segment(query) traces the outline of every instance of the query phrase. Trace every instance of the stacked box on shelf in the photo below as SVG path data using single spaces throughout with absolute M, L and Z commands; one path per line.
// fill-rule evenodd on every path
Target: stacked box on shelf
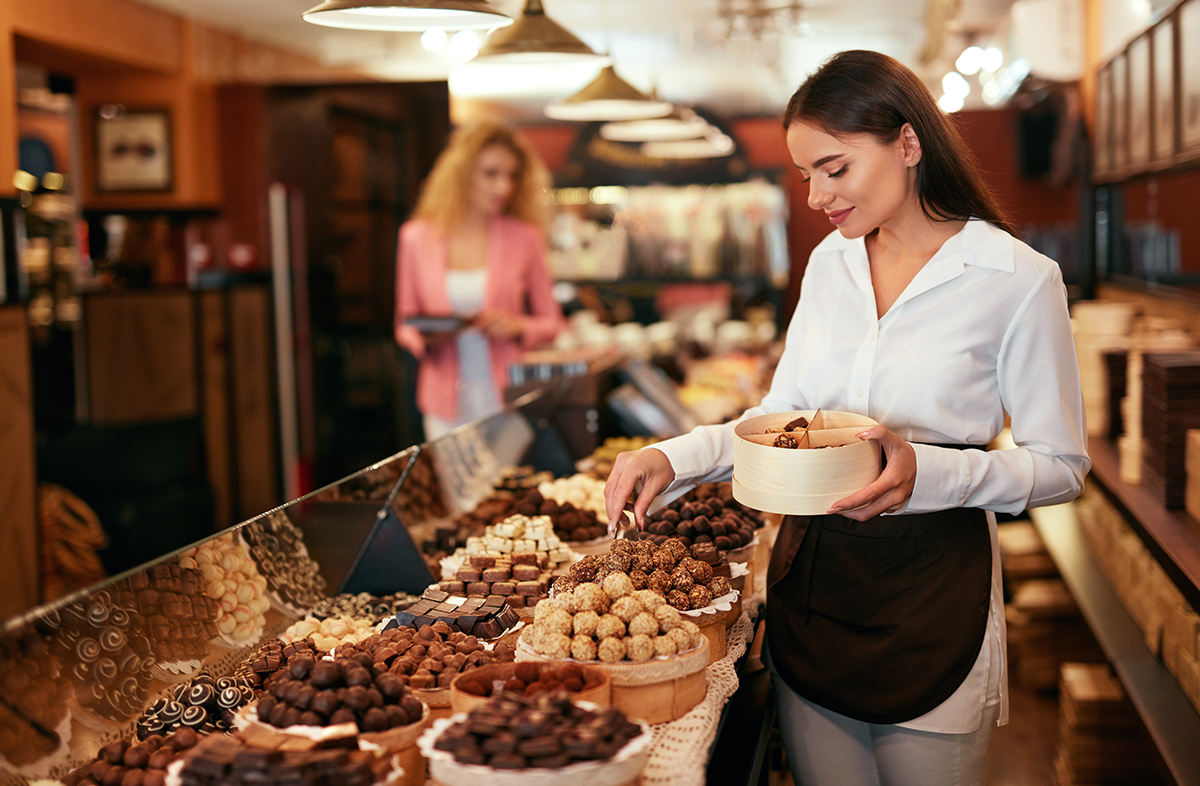
M 1189 352 L 1147 353 L 1143 356 L 1142 381 L 1142 468 L 1143 482 L 1166 507 L 1184 507 L 1186 492 L 1186 454 L 1188 429 L 1200 428 L 1200 351 Z
M 1087 491 L 1076 503 L 1082 532 L 1114 590 L 1143 634 L 1147 648 L 1162 659 L 1169 672 L 1174 676 L 1194 707 L 1200 710 L 1200 618 L 1120 514 L 1101 492 Z
M 1146 353 L 1163 353 L 1188 351 L 1194 349 L 1194 342 L 1191 336 L 1171 320 L 1164 320 L 1145 317 L 1140 319 L 1137 330 L 1130 340 L 1130 346 L 1127 354 L 1126 393 L 1120 404 L 1123 433 L 1116 441 L 1120 456 L 1120 479 L 1127 484 L 1137 485 L 1141 483 L 1143 442 L 1142 433 L 1143 360 Z
M 1060 691 L 1060 736 L 1055 764 L 1055 786 L 1079 786 L 1083 784 L 1137 784 L 1144 786 L 1163 783 L 1154 766 L 1154 752 L 1135 709 L 1107 664 L 1064 663 L 1061 668 Z
M 1019 588 L 1022 583 L 1031 579 L 1058 577 L 1058 571 L 1046 548 L 1044 543 L 1031 522 L 1025 520 L 1001 523 L 998 527 L 998 540 L 1001 559 L 1003 581 L 1007 592 L 1011 595 Z
M 1020 586 L 1006 610 L 1009 646 L 1012 653 L 1013 671 L 1026 688 L 1039 691 L 1052 690 L 1058 685 L 1060 664 L 1070 661 L 1103 661 L 1103 655 L 1091 632 L 1061 579 L 1031 579 Z
M 1115 349 L 1104 352 L 1103 359 L 1108 387 L 1108 435 L 1114 438 L 1124 433 L 1125 426 L 1121 408 L 1121 402 L 1127 392 L 1128 368 L 1128 351 Z

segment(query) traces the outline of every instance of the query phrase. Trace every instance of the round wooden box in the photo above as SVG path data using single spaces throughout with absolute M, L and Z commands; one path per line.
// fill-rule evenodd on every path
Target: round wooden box
M 866 486 L 878 478 L 881 470 L 880 444 L 874 440 L 860 440 L 856 434 L 878 423 L 868 417 L 847 412 L 806 410 L 762 415 L 744 421 L 735 426 L 734 465 L 732 484 L 733 496 L 741 503 L 758 510 L 782 514 L 815 515 L 825 514 L 833 503 Z M 767 429 L 782 429 L 787 423 L 802 416 L 812 421 L 806 436 L 809 446 L 796 449 L 778 448 L 772 445 L 778 433 L 769 433 Z
M 611 679 L 611 706 L 621 710 L 628 717 L 642 720 L 652 725 L 673 721 L 683 716 L 703 700 L 707 691 L 707 675 L 705 669 L 709 663 L 710 639 L 704 636 L 699 647 L 688 652 L 638 663 L 623 661 L 612 663 L 589 661 L 581 664 L 604 671 Z M 517 651 L 517 661 L 564 662 L 543 657 L 522 641 Z
M 478 705 L 487 702 L 490 697 L 478 696 L 459 690 L 458 683 L 465 677 L 475 676 L 494 681 L 506 681 L 514 676 L 517 664 L 513 662 L 491 664 L 455 677 L 450 686 L 451 713 L 467 712 Z M 605 672 L 585 666 L 580 666 L 586 671 L 595 673 L 602 681 L 599 685 L 570 694 L 572 700 L 590 702 L 599 706 L 611 706 L 611 680 Z M 555 664 L 547 663 L 542 666 L 549 667 Z

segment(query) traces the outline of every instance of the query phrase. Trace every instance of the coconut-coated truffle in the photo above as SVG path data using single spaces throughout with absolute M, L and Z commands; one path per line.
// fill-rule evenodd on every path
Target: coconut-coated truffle
M 603 589 L 605 593 L 612 600 L 632 594 L 634 590 L 632 582 L 627 574 L 622 572 L 613 572 L 604 578 L 603 585 Z
M 613 637 L 623 637 L 626 633 L 626 625 L 620 618 L 612 614 L 606 614 L 601 616 L 598 622 L 595 634 L 596 637 L 601 639 Z
M 617 598 L 611 605 L 610 612 L 618 617 L 627 624 L 639 613 L 643 612 L 644 608 L 640 602 L 631 595 Z
M 638 634 L 629 637 L 626 641 L 626 658 L 631 661 L 640 662 L 648 660 L 655 655 L 655 648 L 653 640 L 647 635 Z
M 570 653 L 571 657 L 577 660 L 589 661 L 597 659 L 598 650 L 596 642 L 588 635 L 576 635 L 571 641 Z
M 661 631 L 666 632 L 680 625 L 683 619 L 678 610 L 674 607 L 663 603 L 654 613 L 658 624 Z
M 655 616 L 647 612 L 638 613 L 629 623 L 628 628 L 630 635 L 637 635 L 641 634 L 651 636 L 657 635 L 659 631 L 659 622 Z
M 622 638 L 614 636 L 602 640 L 597 647 L 599 660 L 603 662 L 614 662 L 622 660 L 625 656 L 626 650 L 624 642 Z
M 653 639 L 655 654 L 659 656 L 668 656 L 676 654 L 677 650 L 677 641 L 668 635 L 663 636 L 658 636 Z
M 573 616 L 573 631 L 576 636 L 591 636 L 595 634 L 600 617 L 596 612 L 588 610 L 579 612 Z
M 594 611 L 601 614 L 608 610 L 609 601 L 605 592 L 599 585 L 590 583 L 579 585 L 574 592 L 577 607 L 579 611 Z

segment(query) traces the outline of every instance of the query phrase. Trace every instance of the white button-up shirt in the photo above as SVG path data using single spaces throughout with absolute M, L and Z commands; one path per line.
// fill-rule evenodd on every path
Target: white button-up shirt
M 986 222 L 972 219 L 929 260 L 887 312 L 878 318 L 864 239 L 848 240 L 833 231 L 812 253 L 773 382 L 761 405 L 742 415 L 820 408 L 867 415 L 914 445 L 917 462 L 916 486 L 901 514 L 967 507 L 1017 514 L 1029 508 L 1071 501 L 1081 492 L 1089 464 L 1083 401 L 1061 270 L 1056 263 Z M 976 667 L 956 693 L 932 712 L 899 726 L 954 734 L 978 729 L 984 706 L 1002 703 L 1001 722 L 1007 721 L 1004 663 L 1003 597 L 994 515 L 989 515 L 993 552 L 992 619 Z M 697 483 L 730 479 L 733 467 L 733 427 L 727 425 L 699 427 L 688 434 L 653 446 L 668 456 L 677 477 L 662 496 L 668 500 Z M 1016 449 L 986 452 L 982 449 L 1001 433 L 1008 415 Z M 936 443 L 978 445 L 979 451 L 933 447 Z

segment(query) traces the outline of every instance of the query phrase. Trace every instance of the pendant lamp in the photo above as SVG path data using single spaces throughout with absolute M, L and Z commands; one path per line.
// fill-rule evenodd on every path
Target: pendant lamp
M 665 117 L 650 119 L 613 122 L 606 123 L 599 130 L 600 137 L 611 141 L 630 142 L 672 141 L 695 139 L 705 136 L 710 128 L 709 124 L 692 110 L 681 106 Z
M 656 141 L 644 142 L 639 151 L 647 157 L 673 159 L 695 159 L 718 158 L 729 156 L 735 151 L 736 145 L 732 138 L 713 127 L 703 138 L 669 141 Z
M 633 120 L 662 117 L 672 112 L 672 105 L 647 96 L 619 77 L 611 65 L 606 65 L 596 79 L 576 94 L 560 102 L 548 104 L 543 112 L 552 119 L 579 121 Z
M 494 7 L 486 0 L 327 0 L 303 14 L 305 21 L 324 26 L 353 29 L 401 31 L 422 31 L 435 28 L 448 29 L 486 29 L 511 25 L 514 20 Z
M 491 34 L 475 58 L 475 62 L 485 61 L 489 63 L 549 65 L 591 61 L 607 61 L 608 57 L 596 53 L 583 41 L 547 16 L 541 0 L 527 0 L 523 14 L 514 24 Z

